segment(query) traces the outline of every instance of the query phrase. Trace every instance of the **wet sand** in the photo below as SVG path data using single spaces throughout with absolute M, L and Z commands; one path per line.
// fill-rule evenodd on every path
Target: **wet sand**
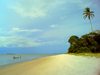
M 11 66 L 16 65 L 27 61 L 19 61 L 21 62 L 16 62 L 4 65 L 0 65 L 0 69 L 6 68 Z
M 77 56 L 65 54 L 61 54 L 61 55 L 52 56 L 39 58 L 37 59 L 28 61 L 14 65 L 6 68 L 0 69 L 0 75 L 99 75 L 100 69 L 100 58 L 96 58 L 98 59 L 94 58 L 96 57 L 88 58 L 80 56 Z

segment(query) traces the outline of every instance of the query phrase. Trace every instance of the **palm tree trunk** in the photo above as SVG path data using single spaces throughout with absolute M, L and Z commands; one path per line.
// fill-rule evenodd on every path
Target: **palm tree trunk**
M 91 18 L 90 20 L 91 28 L 93 34 L 92 22 L 91 24 Z

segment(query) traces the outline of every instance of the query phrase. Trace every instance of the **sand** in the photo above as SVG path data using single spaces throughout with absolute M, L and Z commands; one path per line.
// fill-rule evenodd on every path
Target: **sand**
M 88 58 L 80 56 L 77 56 L 65 54 L 61 54 L 61 55 L 52 56 L 39 58 L 37 59 L 25 62 L 15 65 L 11 66 L 6 68 L 0 69 L 0 75 L 99 75 L 100 69 L 100 58 L 94 58 L 96 57 Z

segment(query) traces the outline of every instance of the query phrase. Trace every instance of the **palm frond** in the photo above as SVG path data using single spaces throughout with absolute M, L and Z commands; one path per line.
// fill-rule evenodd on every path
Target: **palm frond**
M 86 15 L 83 17 L 84 19 L 88 16 L 89 21 L 90 19 L 90 15 L 92 18 L 92 20 L 95 15 L 93 13 L 95 12 L 91 11 L 90 13 L 90 8 L 88 7 L 84 9 L 86 10 L 84 12 L 83 10 L 83 15 Z
M 92 13 L 94 13 L 94 11 L 89 12 Z
M 85 21 L 85 18 L 86 20 L 87 14 L 83 17 Z
M 84 11 L 82 12 L 86 12 L 88 11 Z
M 86 14 L 88 13 L 83 13 L 83 15 Z
M 90 14 L 94 17 L 96 16 L 94 14 Z
M 92 20 L 95 15 L 93 14 L 91 14 Z
M 93 16 L 91 14 L 91 16 L 93 20 Z

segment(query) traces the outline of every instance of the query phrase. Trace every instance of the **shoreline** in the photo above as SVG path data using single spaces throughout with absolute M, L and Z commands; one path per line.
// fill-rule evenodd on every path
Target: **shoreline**
M 77 56 L 65 54 L 59 54 L 61 55 L 51 56 L 38 58 L 34 60 L 30 60 L 22 63 L 20 63 L 16 65 L 11 66 L 6 68 L 0 69 L 0 75 L 99 75 L 100 69 L 100 59 L 92 58 L 88 58 L 90 59 L 81 56 Z
M 0 65 L 0 71 L 1 69 L 7 68 L 11 66 L 13 66 L 18 64 L 23 63 L 28 61 L 35 60 L 35 59 L 38 59 L 43 57 L 39 57 L 39 58 L 30 59 L 30 60 L 24 60 L 25 61 L 13 62 L 13 63 L 9 63 L 10 64 Z M 48 57 L 48 56 L 44 56 L 44 57 Z M 55 56 L 54 54 L 53 56 Z M 60 54 L 57 54 L 60 55 Z M 54 53 L 55 54 L 55 53 Z M 20 55 L 20 54 L 19 54 Z
M 28 62 L 26 61 L 21 61 L 19 62 L 11 63 L 3 65 L 0 65 L 0 69 L 2 69 L 15 65 L 25 62 Z
M 35 58 L 35 59 L 28 60 L 17 62 L 7 64 L 3 65 L 0 65 L 0 70 L 3 69 L 16 65 L 26 62 L 38 59 L 40 58 Z M 39 57 L 41 58 L 43 57 Z M 47 55 L 47 57 L 48 57 L 48 56 Z

